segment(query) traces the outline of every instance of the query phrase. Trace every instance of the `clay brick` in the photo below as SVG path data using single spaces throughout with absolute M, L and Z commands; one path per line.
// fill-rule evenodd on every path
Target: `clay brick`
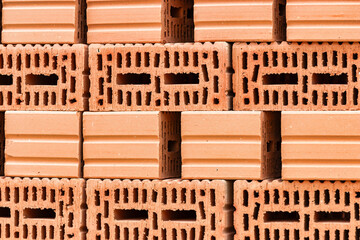
M 262 1 L 226 0 L 194 0 L 195 42 L 205 42 L 226 41 L 230 42 L 243 41 L 274 41 L 285 40 L 286 27 L 285 22 L 285 0 L 266 0 Z
M 194 38 L 193 5 L 194 0 L 140 0 L 132 1 L 128 0 L 120 1 L 113 0 L 109 1 L 93 0 L 87 0 L 87 13 L 88 35 L 87 37 L 88 43 L 144 43 L 177 42 L 192 42 Z
M 181 125 L 182 144 L 181 148 L 182 154 L 182 178 L 189 179 L 260 179 L 280 177 L 281 171 L 280 144 L 280 113 L 272 112 L 182 112 Z
M 360 162 L 360 129 L 359 125 L 360 119 L 360 114 L 357 112 L 283 112 L 281 117 L 282 151 L 282 178 L 292 180 L 301 179 L 318 180 L 359 180 Z
M 232 183 L 223 180 L 207 181 L 156 180 L 152 181 L 128 180 L 98 180 L 92 179 L 87 181 L 87 201 L 89 208 L 87 212 L 88 239 L 157 239 L 161 240 L 170 239 L 197 239 L 201 240 L 216 239 L 233 240 L 233 228 Z
M 316 181 L 312 182 L 307 181 L 301 182 L 296 181 L 290 182 L 276 180 L 274 181 L 253 182 L 243 181 L 236 181 L 234 185 L 234 203 L 236 210 L 234 216 L 234 222 L 236 231 L 235 240 L 272 239 L 284 240 L 287 239 L 297 240 L 310 239 L 308 240 L 337 239 L 341 240 L 358 239 L 360 238 L 359 222 L 360 186 L 358 182 L 331 182 L 327 181 L 323 182 Z
M 0 214 L 1 218 L 0 223 L 0 239 L 85 239 L 86 230 L 85 223 L 86 219 L 85 208 L 85 181 L 81 179 L 44 179 L 14 178 L 2 177 L 0 180 L 1 189 L 0 187 Z
M 340 43 L 294 43 L 284 43 L 258 44 L 250 44 L 240 43 L 234 45 L 233 60 L 235 72 L 234 83 L 235 96 L 234 101 L 234 110 L 329 110 L 359 110 L 359 83 L 358 78 L 360 65 L 359 44 Z
M 3 176 L 4 174 L 4 167 L 5 143 L 5 124 L 4 122 L 5 116 L 4 112 L 0 112 L 0 176 Z
M 95 113 L 85 112 L 83 128 L 84 136 L 84 178 L 110 178 L 151 179 L 175 177 L 180 177 L 181 170 L 180 129 L 180 113 L 152 112 L 128 112 L 106 113 Z
M 2 0 L 2 43 L 11 44 L 45 44 L 66 43 L 70 44 L 79 43 L 86 43 L 86 39 L 85 0 L 72 0 L 68 1 L 62 0 L 53 1 L 33 0 Z
M 290 41 L 360 41 L 360 27 L 358 23 L 360 21 L 360 17 L 358 13 L 360 10 L 360 5 L 359 1 L 347 0 L 325 0 L 321 1 L 315 0 L 287 0 L 286 14 L 287 24 L 287 40 Z
M 81 177 L 81 171 L 82 165 L 81 161 L 82 147 L 82 136 L 81 128 L 82 114 L 79 112 L 37 112 L 31 111 L 27 112 L 19 111 L 7 111 L 5 114 L 5 176 L 34 177 Z
M 228 110 L 227 90 L 231 88 L 231 75 L 227 69 L 231 67 L 230 50 L 230 45 L 226 43 L 194 43 L 181 44 L 153 44 L 118 45 L 90 45 L 89 49 L 91 72 L 91 88 L 90 111 L 120 111 L 129 110 L 174 111 L 197 110 Z
M 38 45 L 15 45 L 0 45 L 0 111 L 7 110 L 60 110 L 83 111 L 88 109 L 89 87 L 89 71 L 87 63 L 88 59 L 87 49 L 87 45 L 46 45 L 42 46 Z

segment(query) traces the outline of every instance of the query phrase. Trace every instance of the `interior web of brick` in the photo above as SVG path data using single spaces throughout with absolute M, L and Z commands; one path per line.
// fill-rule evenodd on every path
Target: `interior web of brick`
M 237 83 L 236 90 L 240 93 L 236 95 L 236 104 L 239 106 L 249 106 L 257 108 L 274 108 L 278 110 L 282 108 L 305 107 L 312 107 L 338 109 L 348 106 L 356 109 L 359 104 L 359 86 L 357 73 L 360 62 L 355 46 L 348 45 L 345 47 L 342 45 L 315 45 L 304 44 L 295 46 L 288 45 L 280 46 L 272 45 L 272 51 L 265 50 L 263 46 L 253 46 L 254 50 L 250 51 L 243 50 L 239 47 L 236 52 L 236 66 L 239 71 L 236 75 L 235 85 Z

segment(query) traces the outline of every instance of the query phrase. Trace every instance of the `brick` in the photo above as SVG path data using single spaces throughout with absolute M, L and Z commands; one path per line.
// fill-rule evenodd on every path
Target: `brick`
M 84 138 L 83 157 L 84 155 L 84 178 L 108 178 L 153 179 L 175 177 L 180 177 L 181 170 L 180 129 L 180 113 L 152 112 L 137 112 L 95 113 L 85 112 L 83 128 Z
M 82 43 L 86 43 L 85 0 L 73 0 L 67 1 L 63 0 L 55 1 L 27 0 L 2 0 L 3 7 L 2 10 L 2 43 L 11 44 L 46 44 L 65 43 L 69 44 Z
M 287 110 L 359 110 L 359 87 L 358 76 L 360 64 L 359 51 L 359 44 L 340 43 L 301 43 L 284 43 L 258 44 L 250 44 L 240 43 L 234 45 L 233 60 L 235 72 L 234 83 L 235 96 L 234 101 L 234 110 L 268 110 L 272 111 Z
M 0 111 L 9 110 L 60 110 L 83 111 L 88 109 L 89 87 L 89 71 L 87 63 L 88 57 L 86 45 L 46 45 L 42 46 L 38 45 L 6 45 L 0 45 Z
M 360 126 L 359 128 L 360 114 L 357 112 L 282 112 L 282 118 L 281 128 L 282 140 L 282 178 L 284 179 L 335 180 L 359 180 L 360 177 L 358 173 L 360 169 Z
M 149 43 L 172 42 L 192 42 L 194 37 L 193 6 L 193 0 L 157 0 L 115 1 L 87 0 L 87 16 L 88 32 L 87 37 L 88 43 Z
M 209 42 L 222 41 L 232 42 L 241 41 L 274 41 L 285 40 L 286 25 L 285 24 L 285 0 L 274 0 L 254 1 L 234 0 L 230 1 L 222 0 L 194 0 L 195 42 L 202 42 L 211 41 Z
M 234 222 L 236 231 L 235 240 L 270 239 L 277 239 L 281 240 L 290 239 L 298 240 L 303 239 L 315 240 L 326 239 L 358 239 L 360 235 L 359 224 L 359 197 L 360 195 L 358 182 L 341 182 L 317 181 L 313 182 L 305 181 L 301 182 L 295 181 L 291 182 L 277 180 L 273 181 L 254 182 L 242 181 L 236 181 L 234 185 L 234 203 L 236 210 L 234 216 Z
M 230 45 L 226 43 L 194 43 L 181 44 L 154 44 L 98 45 L 94 44 L 89 46 L 91 73 L 90 78 L 92 83 L 90 90 L 91 94 L 90 105 L 90 111 L 120 111 L 129 110 L 174 111 L 197 110 L 228 110 L 227 92 L 231 87 L 231 74 L 228 70 L 231 66 L 230 51 Z
M 322 1 L 312 0 L 301 1 L 295 0 L 287 0 L 286 14 L 287 24 L 287 40 L 290 41 L 360 41 L 360 27 L 358 23 L 360 20 L 358 13 L 360 10 L 360 4 L 358 1 L 348 0 L 326 0 Z
M 189 179 L 260 179 L 280 177 L 281 171 L 280 144 L 281 140 L 280 135 L 280 113 L 272 112 L 182 112 L 181 125 L 182 144 L 181 148 L 182 154 L 182 178 Z
M 1 187 L 0 212 L 1 217 L 0 224 L 0 239 L 85 239 L 86 229 L 85 223 L 86 219 L 85 208 L 85 181 L 81 179 L 43 179 L 15 178 L 1 177 L 0 182 Z
M 5 114 L 5 137 L 6 141 L 5 148 L 5 176 L 34 177 L 81 177 L 82 165 L 81 161 L 82 147 L 82 135 L 81 128 L 82 114 L 78 112 L 51 112 L 31 111 L 27 112 L 19 111 L 7 111 Z
M 232 187 L 231 183 L 223 180 L 207 181 L 156 180 L 152 181 L 128 180 L 104 180 L 92 179 L 87 181 L 87 201 L 89 208 L 87 212 L 88 239 L 195 239 L 203 240 L 208 239 L 221 239 L 228 240 L 233 239 L 233 226 Z

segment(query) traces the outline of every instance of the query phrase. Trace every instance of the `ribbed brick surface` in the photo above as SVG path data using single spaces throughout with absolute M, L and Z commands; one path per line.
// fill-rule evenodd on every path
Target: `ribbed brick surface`
M 85 222 L 85 181 L 80 179 L 40 179 L 0 178 L 0 197 L 1 195 L 0 204 L 0 239 L 80 239 L 84 240 L 86 231 Z
M 0 110 L 65 110 L 80 111 L 87 110 L 88 106 L 89 72 L 87 62 L 88 58 L 87 51 L 87 45 L 66 45 L 34 45 L 15 45 L 0 46 Z
M 286 14 L 287 24 L 287 40 L 290 41 L 360 41 L 360 17 L 358 13 L 360 10 L 360 2 L 352 0 L 324 0 L 320 1 L 316 0 L 287 0 Z
M 162 181 L 116 180 L 87 180 L 87 202 L 89 209 L 87 213 L 88 239 L 184 239 L 197 239 L 201 240 L 216 239 L 223 239 L 230 240 L 233 236 L 233 225 L 232 188 L 230 182 L 222 181 L 194 181 L 166 180 Z
M 265 0 L 261 1 L 227 0 L 194 0 L 195 41 L 205 42 L 226 41 L 230 42 L 243 41 L 266 41 L 285 40 L 285 33 L 286 29 L 285 22 L 285 0 Z
M 3 7 L 2 12 L 2 43 L 7 43 L 16 44 L 14 43 L 24 44 L 29 43 L 33 44 L 37 43 L 42 44 L 49 43 L 53 44 L 58 43 L 67 43 L 71 44 L 78 43 L 86 43 L 85 18 L 85 0 L 54 0 L 50 1 L 38 0 L 2 0 Z
M 40 111 L 36 112 L 32 111 L 27 112 L 19 111 L 7 111 L 5 114 L 5 137 L 6 141 L 5 148 L 5 176 L 34 177 L 81 177 L 82 167 L 81 159 L 82 153 L 82 133 L 81 129 L 82 115 L 78 112 L 44 112 Z
M 0 175 L 3 176 L 4 174 L 4 167 L 5 143 L 5 116 L 4 112 L 0 112 Z
M 280 177 L 281 170 L 280 147 L 280 113 L 266 112 L 183 112 L 181 120 L 182 150 L 182 178 L 189 179 L 259 179 Z
M 180 113 L 150 112 L 128 112 L 106 113 L 86 113 L 84 115 L 84 122 L 83 126 L 84 136 L 84 178 L 108 178 L 153 179 L 175 177 L 180 177 L 181 170 L 180 135 Z
M 336 43 L 289 44 L 284 42 L 280 44 L 276 43 L 268 44 L 264 43 L 258 44 L 254 43 L 250 44 L 240 43 L 234 45 L 233 62 L 235 71 L 234 84 L 235 97 L 234 102 L 234 110 L 351 110 L 360 110 L 359 99 L 359 77 L 360 57 L 358 51 L 360 45 L 356 43 L 351 44 L 347 43 L 340 44 Z
M 230 66 L 230 45 L 226 43 L 204 44 L 197 43 L 193 44 L 186 44 L 152 44 L 139 45 L 90 45 L 89 49 L 91 72 L 91 89 L 90 110 L 95 111 L 153 110 L 170 111 L 199 110 L 228 110 L 227 91 L 230 87 L 231 73 L 226 73 Z
M 193 32 L 194 28 L 193 17 L 193 0 L 157 0 L 115 1 L 87 0 L 88 43 L 145 43 L 168 42 L 189 42 L 193 41 Z
M 281 127 L 282 137 L 282 178 L 291 180 L 295 179 L 324 180 L 359 180 L 360 162 L 360 129 L 359 125 L 360 119 L 360 114 L 357 112 L 282 112 L 282 119 Z
M 310 182 L 306 181 L 302 182 L 283 182 L 278 181 L 266 181 L 260 182 L 236 181 L 234 187 L 234 203 L 236 210 L 234 216 L 236 233 L 235 240 L 272 239 L 284 240 L 289 239 L 294 240 L 307 239 L 311 240 L 334 239 L 344 240 L 359 239 L 360 234 L 359 225 L 360 217 L 359 213 L 360 195 L 360 185 L 356 182 L 318 182 L 320 181 Z

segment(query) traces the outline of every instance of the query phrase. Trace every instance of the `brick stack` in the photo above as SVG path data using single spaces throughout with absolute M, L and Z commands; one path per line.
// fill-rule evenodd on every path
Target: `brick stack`
M 272 0 L 254 1 L 232 0 L 111 0 L 49 1 L 3 0 L 0 60 L 0 239 L 163 240 L 261 240 L 360 240 L 360 153 L 358 149 L 360 136 L 359 92 L 360 52 L 359 18 L 360 2 L 352 0 Z

